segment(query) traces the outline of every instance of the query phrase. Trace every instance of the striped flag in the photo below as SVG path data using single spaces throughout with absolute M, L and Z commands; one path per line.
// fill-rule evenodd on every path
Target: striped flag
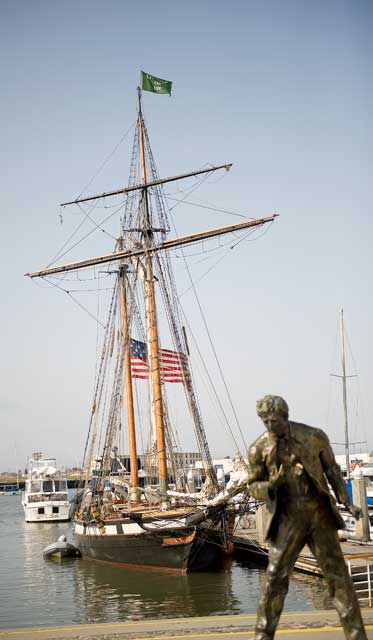
M 161 381 L 166 382 L 181 383 L 185 380 L 188 384 L 190 381 L 190 377 L 188 365 L 188 358 L 186 354 L 166 349 L 160 349 L 159 358 L 160 356 L 160 367 Z M 131 339 L 130 344 L 132 378 L 148 379 L 149 375 L 149 367 L 147 359 L 147 351 L 146 344 L 142 341 Z
M 188 367 L 188 357 L 183 353 L 173 351 L 166 349 L 160 349 L 160 368 L 162 381 L 167 382 L 184 382 L 184 376 L 183 371 L 185 371 L 185 376 L 189 379 L 190 377 Z

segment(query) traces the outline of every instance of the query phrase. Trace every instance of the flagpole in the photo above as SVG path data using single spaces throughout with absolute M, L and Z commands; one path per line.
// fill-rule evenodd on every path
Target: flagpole
M 137 110 L 139 116 L 140 112 L 142 115 L 142 91 L 140 86 L 138 84 L 137 89 L 137 94 L 138 92 L 137 99 Z

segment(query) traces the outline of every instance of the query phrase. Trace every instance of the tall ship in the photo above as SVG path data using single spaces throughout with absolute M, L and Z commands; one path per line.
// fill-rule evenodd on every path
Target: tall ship
M 66 475 L 62 467 L 57 466 L 55 458 L 51 458 L 43 457 L 41 453 L 37 453 L 32 455 L 28 462 L 27 469 L 27 478 L 25 482 L 25 489 L 22 493 L 22 504 L 26 522 L 57 522 L 70 520 L 70 510 L 71 506 L 68 497 L 68 491 Z
M 239 223 L 177 237 L 169 237 L 173 225 L 165 189 L 172 183 L 193 180 L 194 188 L 216 172 L 228 170 L 232 164 L 213 166 L 164 178 L 158 174 L 143 113 L 143 89 L 157 93 L 170 93 L 170 83 L 142 73 L 142 87 L 137 89 L 137 113 L 128 183 L 126 187 L 65 202 L 62 206 L 86 207 L 89 216 L 97 202 L 110 200 L 120 216 L 120 230 L 112 253 L 46 268 L 26 275 L 52 282 L 89 269 L 112 278 L 113 283 L 98 361 L 98 370 L 83 461 L 81 500 L 77 503 L 74 519 L 74 540 L 83 558 L 120 565 L 184 573 L 219 567 L 224 554 L 231 552 L 232 523 L 237 513 L 230 500 L 231 496 L 218 481 L 210 450 L 197 392 L 194 360 L 197 356 L 192 330 L 187 323 L 178 292 L 174 271 L 175 258 L 187 266 L 186 249 L 192 247 L 200 248 L 215 238 L 219 240 L 233 233 L 245 237 L 254 230 L 274 221 L 275 215 L 254 219 L 246 219 Z M 195 446 L 202 464 L 203 485 L 197 492 L 188 485 L 188 461 L 183 454 L 180 433 L 182 429 L 194 434 Z M 178 429 L 171 406 L 174 394 L 178 403 Z M 123 465 L 123 442 L 127 448 L 128 464 Z

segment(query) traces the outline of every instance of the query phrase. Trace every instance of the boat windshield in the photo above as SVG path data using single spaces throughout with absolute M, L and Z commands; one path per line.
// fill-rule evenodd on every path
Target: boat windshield
M 41 482 L 39 481 L 32 481 L 30 485 L 30 492 L 33 493 L 40 493 L 41 491 Z
M 43 481 L 43 493 L 49 493 L 53 492 L 53 481 L 51 480 L 47 480 L 49 481 Z
M 65 491 L 67 490 L 67 484 L 66 480 L 55 480 L 54 483 L 56 492 Z

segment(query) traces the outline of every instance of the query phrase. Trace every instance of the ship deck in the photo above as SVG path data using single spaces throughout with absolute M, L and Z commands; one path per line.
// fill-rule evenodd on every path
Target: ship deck
M 168 518 L 179 517 L 188 514 L 198 509 L 194 506 L 186 507 L 177 507 L 172 509 L 164 510 L 154 507 L 154 505 L 136 505 L 130 506 L 124 505 L 120 505 L 120 507 L 114 507 L 114 512 L 105 516 L 105 520 L 113 519 L 117 518 L 120 513 L 144 515 L 151 518 Z

